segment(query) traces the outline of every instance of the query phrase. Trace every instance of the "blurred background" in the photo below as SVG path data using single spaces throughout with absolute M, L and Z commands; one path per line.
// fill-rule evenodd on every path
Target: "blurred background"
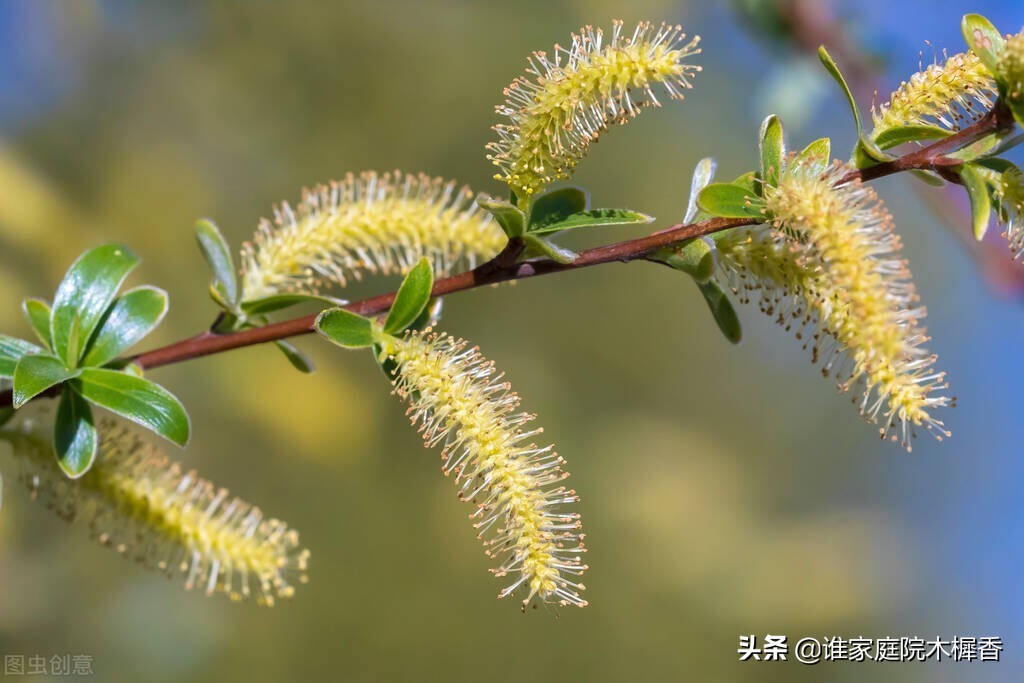
M 476 343 L 504 369 L 570 465 L 589 544 L 588 609 L 520 614 L 517 602 L 494 600 L 499 587 L 434 452 L 425 451 L 371 359 L 300 339 L 320 368 L 314 376 L 298 375 L 272 348 L 254 348 L 154 372 L 191 408 L 195 436 L 182 461 L 300 530 L 313 555 L 310 580 L 293 601 L 271 610 L 193 595 L 93 544 L 82 525 L 67 526 L 27 498 L 8 459 L 0 531 L 0 653 L 26 655 L 90 654 L 98 681 L 420 680 L 1018 681 L 1024 662 L 1021 510 L 1024 265 L 1012 265 L 1004 242 L 972 252 L 960 243 L 967 230 L 961 193 L 930 189 L 902 176 L 877 184 L 897 218 L 939 356 L 959 405 L 942 416 L 955 436 L 942 445 L 922 436 L 910 455 L 877 438 L 789 335 L 750 307 L 740 309 L 746 340 L 733 348 L 718 334 L 695 287 L 677 272 L 645 265 L 611 266 L 453 296 L 446 304 L 445 328 Z M 703 71 L 691 95 L 603 138 L 576 177 L 600 205 L 628 206 L 654 214 L 664 226 L 682 217 L 692 167 L 702 156 L 716 156 L 722 176 L 734 177 L 756 164 L 756 129 L 766 113 L 781 113 L 793 147 L 829 134 L 840 157 L 853 145 L 852 125 L 843 100 L 812 54 L 825 41 L 868 104 L 946 49 L 962 51 L 958 22 L 963 11 L 983 11 L 1005 32 L 1024 26 L 1024 8 L 1008 1 L 708 2 L 595 0 L 502 2 L 238 2 L 153 4 L 79 1 L 0 3 L 0 330 L 27 336 L 17 305 L 26 296 L 49 296 L 73 257 L 103 240 L 126 241 L 146 260 L 132 280 L 160 285 L 172 294 L 171 314 L 149 343 L 167 343 L 205 328 L 215 314 L 191 224 L 209 215 L 238 246 L 277 200 L 295 200 L 303 186 L 364 169 L 424 171 L 499 192 L 483 152 L 503 85 L 521 72 L 529 51 L 548 48 L 584 23 L 647 19 L 680 22 L 704 37 Z M 1006 647 L 1001 664 L 739 663 L 740 634 L 804 636 L 999 636 Z M 354 296 L 391 289 L 393 281 L 363 284 Z M 583 246 L 612 236 L 590 234 L 571 243 Z

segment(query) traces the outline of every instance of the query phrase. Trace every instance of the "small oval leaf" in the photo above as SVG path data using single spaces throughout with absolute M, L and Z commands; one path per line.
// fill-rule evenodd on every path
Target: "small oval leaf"
M 433 272 L 430 262 L 427 258 L 423 258 L 412 268 L 403 281 L 395 297 L 384 324 L 384 331 L 389 334 L 399 334 L 415 321 L 430 301 L 433 284 Z
M 305 354 L 292 344 L 284 340 L 279 340 L 274 343 L 282 352 L 293 367 L 301 372 L 308 374 L 315 372 L 315 365 Z
M 717 282 L 711 280 L 698 286 L 707 303 L 710 310 L 721 332 L 732 344 L 738 344 L 742 339 L 742 330 L 739 319 L 731 302 L 725 292 Z
M 873 138 L 875 143 L 884 150 L 909 142 L 943 139 L 952 135 L 952 131 L 932 125 L 906 125 L 886 129 Z
M 759 139 L 761 170 L 761 176 L 768 185 L 773 186 L 777 185 L 782 166 L 785 150 L 781 120 L 774 114 L 765 118 L 761 127 Z
M 997 64 L 1005 46 L 1005 39 L 987 18 L 979 14 L 970 13 L 963 16 L 961 26 L 963 36 L 970 49 L 975 53 L 991 74 L 996 75 L 997 71 Z
M 70 367 L 76 366 L 88 342 L 124 280 L 140 261 L 125 245 L 107 244 L 92 249 L 81 255 L 68 270 L 56 292 L 51 313 L 51 331 L 54 353 Z
M 96 458 L 98 441 L 91 408 L 87 402 L 75 392 L 66 389 L 62 393 L 56 416 L 54 432 L 54 450 L 60 467 L 68 477 L 74 479 L 80 477 L 88 471 Z
M 26 319 L 39 340 L 43 343 L 47 350 L 50 350 L 52 345 L 50 329 L 50 323 L 51 309 L 49 303 L 40 299 L 30 298 L 23 301 L 22 308 Z
M 528 232 L 537 232 L 546 226 L 563 221 L 570 216 L 589 210 L 589 196 L 583 189 L 576 187 L 564 187 L 543 194 L 535 199 L 531 211 Z
M 698 206 L 705 212 L 714 216 L 738 218 L 762 217 L 761 204 L 757 197 L 751 196 L 745 188 L 729 183 L 712 183 L 702 190 L 698 197 Z
M 80 370 L 74 369 L 68 369 L 61 360 L 49 355 L 25 355 L 18 362 L 14 369 L 12 403 L 15 408 L 19 408 L 41 393 L 78 375 Z
M 324 337 L 333 343 L 343 347 L 353 349 L 371 347 L 375 342 L 375 337 L 373 331 L 373 324 L 371 320 L 341 308 L 325 310 L 318 317 L 315 323 L 315 329 Z
M 198 245 L 214 276 L 214 284 L 225 300 L 232 308 L 238 304 L 239 288 L 230 248 L 216 225 L 210 219 L 201 219 L 196 222 L 194 229 Z
M 85 368 L 72 386 L 80 395 L 91 403 L 107 409 L 150 430 L 180 446 L 186 446 L 190 437 L 190 422 L 187 412 L 178 399 L 161 386 L 137 376 L 114 370 L 99 368 Z
M 984 238 L 990 222 L 992 206 L 988 186 L 983 175 L 969 164 L 964 164 L 960 169 L 960 176 L 970 201 L 973 232 L 976 240 L 980 241 Z
M 637 224 L 648 224 L 654 221 L 654 217 L 634 211 L 619 209 L 594 209 L 571 214 L 558 222 L 535 228 L 531 227 L 530 234 L 535 235 L 546 234 L 581 228 Z

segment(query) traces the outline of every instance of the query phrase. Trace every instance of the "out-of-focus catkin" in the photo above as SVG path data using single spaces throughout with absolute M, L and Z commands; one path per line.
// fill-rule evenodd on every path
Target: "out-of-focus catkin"
M 44 410 L 30 406 L 0 433 L 0 437 L 9 442 L 21 463 L 21 475 L 33 498 L 40 500 L 65 520 L 84 519 L 94 539 L 149 568 L 183 579 L 185 589 L 199 589 L 210 595 L 220 591 L 236 601 L 254 597 L 260 605 L 273 605 L 278 598 L 292 597 L 295 583 L 305 583 L 309 551 L 300 547 L 298 533 L 279 520 L 265 518 L 262 511 L 197 476 L 196 471 L 185 471 L 132 429 L 110 419 L 99 424 L 100 442 L 95 464 L 81 479 L 69 480 L 54 460 L 51 443 L 52 419 Z

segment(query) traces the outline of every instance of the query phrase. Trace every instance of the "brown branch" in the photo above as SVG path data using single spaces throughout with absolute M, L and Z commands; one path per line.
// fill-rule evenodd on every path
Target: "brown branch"
M 432 296 L 438 297 L 483 286 L 559 272 L 570 271 L 613 262 L 625 263 L 646 258 L 654 251 L 686 240 L 728 229 L 762 222 L 754 218 L 713 218 L 686 225 L 678 224 L 646 236 L 582 251 L 573 263 L 562 264 L 546 259 L 515 263 L 523 247 L 521 240 L 514 239 L 493 259 L 472 270 L 437 280 L 432 288 Z M 133 357 L 129 359 L 146 370 L 245 347 L 312 333 L 317 315 L 314 314 L 231 333 L 222 334 L 209 331 Z M 866 181 L 910 170 L 929 170 L 945 173 L 963 163 L 947 154 L 1006 126 L 1005 114 L 998 107 L 974 124 L 949 137 L 892 161 L 861 170 L 851 171 L 841 182 Z M 369 316 L 387 311 L 393 303 L 396 291 L 349 304 L 344 307 L 357 314 Z M 11 391 L 0 392 L 0 408 L 11 406 Z
M 861 101 L 867 101 L 878 95 L 881 61 L 870 56 L 851 38 L 843 20 L 830 9 L 828 4 L 807 0 L 780 0 L 773 5 L 783 23 L 789 30 L 789 36 L 796 48 L 815 59 L 819 45 L 828 45 L 837 62 L 842 65 L 848 83 Z M 962 205 L 956 203 L 949 188 L 944 192 L 924 192 L 918 183 L 914 188 L 929 207 L 956 236 L 976 263 L 979 273 L 993 290 L 1001 294 L 1021 297 L 1024 293 L 1024 270 L 1008 258 L 1005 244 L 993 239 L 987 239 L 980 242 L 965 234 L 961 227 L 969 222 L 969 215 Z M 941 174 L 948 181 L 959 182 L 958 178 L 948 173 Z

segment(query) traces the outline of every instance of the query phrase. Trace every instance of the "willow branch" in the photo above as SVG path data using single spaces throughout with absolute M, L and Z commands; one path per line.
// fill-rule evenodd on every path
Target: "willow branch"
M 694 238 L 733 228 L 761 223 L 757 218 L 712 218 L 690 224 L 677 224 L 646 236 L 581 251 L 572 263 L 562 264 L 546 259 L 515 263 L 522 249 L 521 242 L 514 240 L 495 258 L 472 270 L 437 280 L 432 288 L 432 296 L 437 297 L 498 283 L 587 268 L 603 264 L 647 259 L 652 252 Z M 312 333 L 317 315 L 313 314 L 226 334 L 209 331 L 133 357 L 128 359 L 144 369 L 150 369 L 237 349 Z M 974 124 L 944 139 L 895 159 L 866 169 L 852 171 L 841 182 L 867 181 L 911 170 L 930 170 L 946 176 L 963 161 L 945 155 L 1007 126 L 1004 108 L 998 103 L 995 108 Z M 369 316 L 387 311 L 394 302 L 396 291 L 348 304 L 345 308 L 360 315 Z M 10 390 L 0 393 L 0 408 L 11 406 Z

